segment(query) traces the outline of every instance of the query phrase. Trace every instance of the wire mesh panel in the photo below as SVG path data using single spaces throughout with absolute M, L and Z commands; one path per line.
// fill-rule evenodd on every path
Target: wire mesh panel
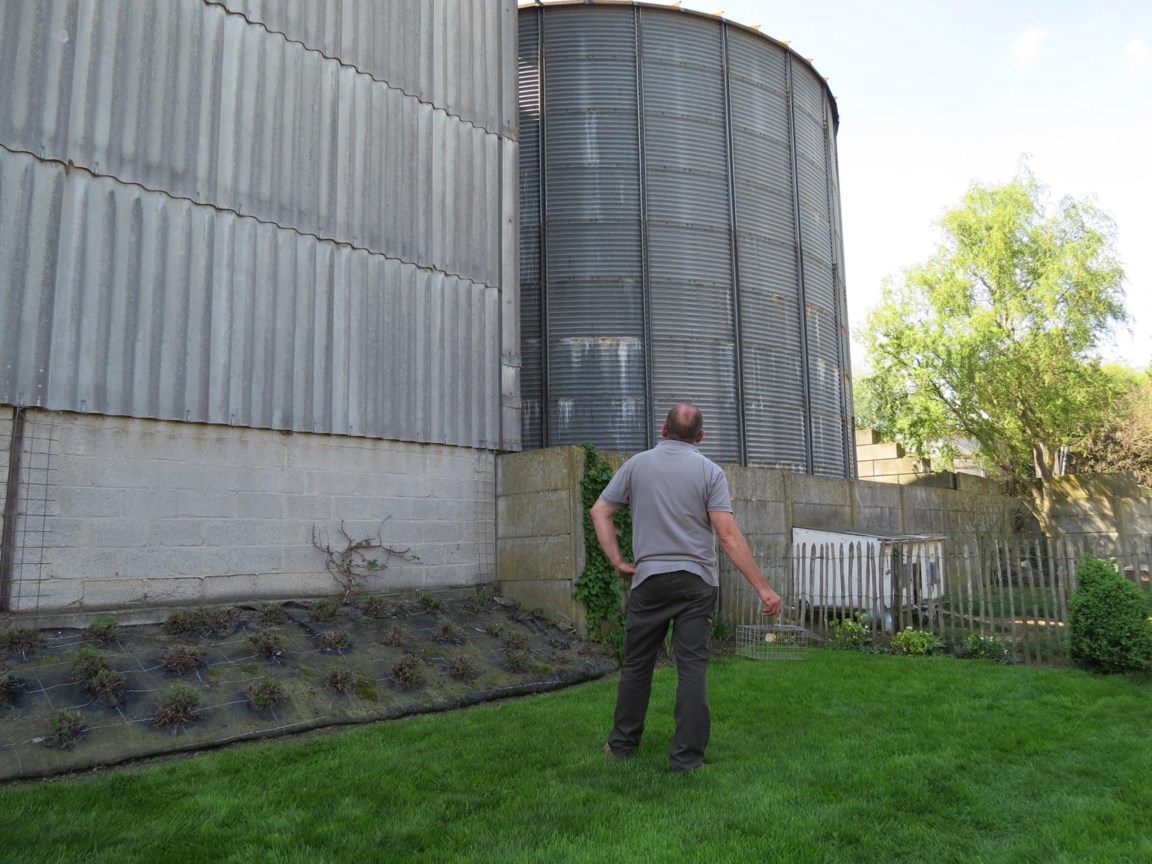
M 4 530 L 12 532 L 11 584 L 7 586 L 8 596 L 0 599 L 10 612 L 35 612 L 39 610 L 44 590 L 46 560 L 45 549 L 50 532 L 49 519 L 52 504 L 51 500 L 53 457 L 58 448 L 58 431 L 54 423 L 41 415 L 37 418 L 27 417 L 22 409 L 17 410 L 23 428 L 19 470 L 19 489 L 12 514 L 14 522 Z
M 807 649 L 816 646 L 819 641 L 817 635 L 803 626 L 792 624 L 737 624 L 736 633 L 737 654 L 750 659 L 801 660 L 807 655 Z

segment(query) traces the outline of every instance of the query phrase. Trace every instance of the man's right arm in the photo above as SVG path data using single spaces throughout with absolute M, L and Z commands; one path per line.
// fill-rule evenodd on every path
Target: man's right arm
M 629 577 L 635 574 L 636 568 L 634 564 L 626 561 L 621 553 L 613 519 L 613 515 L 619 508 L 600 497 L 590 510 L 590 514 L 598 541 L 609 562 L 622 577 Z
M 781 599 L 768 583 L 761 569 L 755 560 L 746 539 L 736 523 L 732 513 L 725 511 L 709 511 L 709 518 L 719 540 L 721 546 L 734 565 L 758 594 L 762 602 L 762 613 L 766 615 L 777 615 L 781 609 Z

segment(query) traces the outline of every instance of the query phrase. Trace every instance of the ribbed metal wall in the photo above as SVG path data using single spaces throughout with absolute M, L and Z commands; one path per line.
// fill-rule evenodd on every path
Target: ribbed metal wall
M 836 108 L 822 78 L 781 44 L 714 17 L 660 7 L 573 3 L 520 9 L 521 246 L 524 350 L 525 447 L 591 442 L 606 448 L 635 452 L 653 442 L 669 405 L 688 399 L 705 411 L 707 436 L 701 448 L 714 459 L 847 477 L 854 471 L 848 350 L 835 144 Z
M 516 8 L 511 0 L 275 2 L 56 3 L 10 0 L 0 5 L 0 254 L 0 401 L 58 409 L 516 449 L 519 445 L 515 105 L 513 57 Z

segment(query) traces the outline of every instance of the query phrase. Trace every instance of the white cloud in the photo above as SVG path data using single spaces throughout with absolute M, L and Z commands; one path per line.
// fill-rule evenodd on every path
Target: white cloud
M 1017 40 L 1012 43 L 1012 51 L 1017 60 L 1018 68 L 1022 71 L 1029 69 L 1035 64 L 1040 46 L 1049 36 L 1049 31 L 1033 28 L 1024 32 Z
M 1124 55 L 1127 68 L 1132 71 L 1143 71 L 1152 67 L 1152 53 L 1147 42 L 1140 38 L 1136 38 L 1129 42 L 1125 47 Z

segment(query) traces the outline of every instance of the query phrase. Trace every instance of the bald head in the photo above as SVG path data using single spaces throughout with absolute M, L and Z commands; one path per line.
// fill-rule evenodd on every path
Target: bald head
M 681 403 L 674 406 L 668 413 L 663 430 L 665 437 L 694 444 L 699 442 L 703 436 L 703 419 L 700 410 L 690 403 Z

